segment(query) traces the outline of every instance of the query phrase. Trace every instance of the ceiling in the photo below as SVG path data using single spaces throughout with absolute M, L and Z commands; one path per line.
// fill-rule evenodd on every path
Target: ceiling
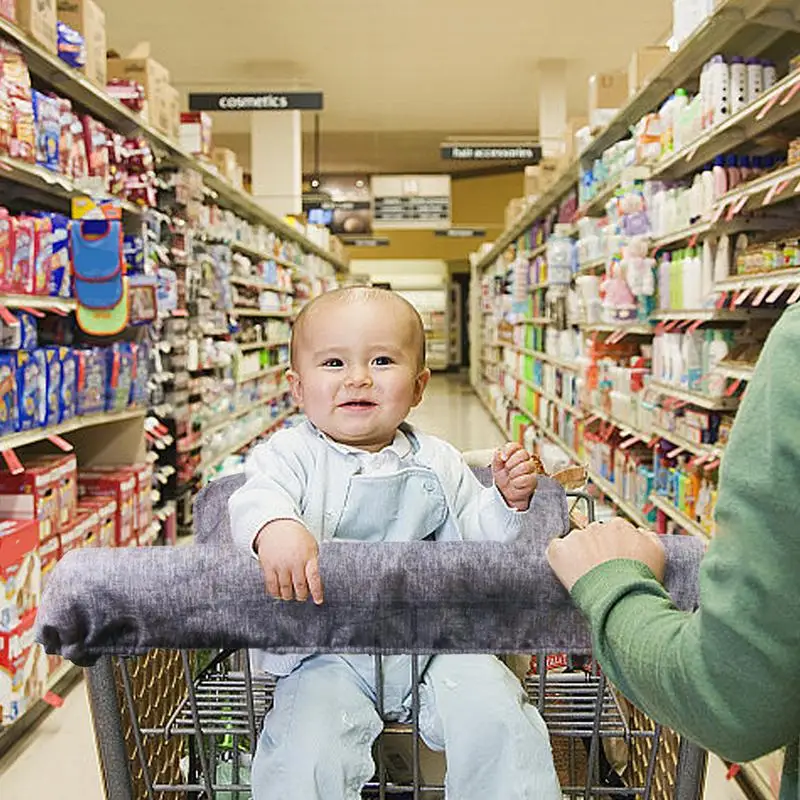
M 140 41 L 150 41 L 153 55 L 171 70 L 173 84 L 183 91 L 323 90 L 326 108 L 320 115 L 322 170 L 326 172 L 359 171 L 420 171 L 450 169 L 436 154 L 444 137 L 496 133 L 529 135 L 537 130 L 539 62 L 544 59 L 564 59 L 568 72 L 568 111 L 575 116 L 585 115 L 588 77 L 592 72 L 625 68 L 635 47 L 666 40 L 671 22 L 672 1 L 590 0 L 494 0 L 341 0 L 337 3 L 304 0 L 278 4 L 256 0 L 230 0 L 226 3 L 191 0 L 104 0 L 110 46 L 124 52 Z M 215 141 L 235 148 L 247 162 L 249 113 L 214 114 Z M 310 138 L 305 139 L 304 162 L 307 171 L 314 165 Z M 304 114 L 305 131 L 313 130 L 313 113 Z

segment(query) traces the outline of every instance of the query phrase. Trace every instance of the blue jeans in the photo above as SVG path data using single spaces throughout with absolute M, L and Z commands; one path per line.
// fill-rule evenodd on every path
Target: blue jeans
M 495 657 L 483 655 L 437 655 L 432 659 L 420 686 L 420 725 L 422 738 L 433 750 L 446 750 L 447 772 L 445 789 L 448 800 L 562 800 L 551 753 L 548 732 L 537 710 L 529 702 L 517 678 Z M 278 681 L 273 709 L 268 713 L 254 761 L 252 779 L 254 800 L 360 800 L 360 789 L 375 773 L 371 747 L 383 728 L 383 722 L 375 707 L 376 699 L 370 658 L 321 655 L 310 658 L 289 675 Z M 399 673 L 393 656 L 394 665 L 384 679 L 387 703 L 404 694 L 386 683 Z M 386 706 L 386 715 L 402 720 L 410 707 L 406 696 L 402 708 Z

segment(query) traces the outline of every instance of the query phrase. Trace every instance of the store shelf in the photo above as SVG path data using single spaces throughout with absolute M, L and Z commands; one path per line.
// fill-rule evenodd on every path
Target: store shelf
M 745 202 L 739 208 L 739 213 L 762 208 L 766 208 L 793 198 L 797 198 L 800 176 L 800 163 L 790 165 L 761 176 L 744 184 L 720 197 L 714 205 L 714 209 L 737 207 L 739 203 Z
M 293 312 L 288 311 L 266 310 L 236 307 L 229 312 L 232 316 L 266 318 L 272 318 L 287 319 L 293 317 Z
M 586 332 L 591 333 L 614 333 L 628 335 L 649 336 L 653 336 L 655 332 L 654 328 L 648 325 L 637 323 L 628 324 L 622 323 L 617 324 L 599 323 L 580 323 L 579 327 Z
M 198 472 L 206 472 L 221 464 L 230 456 L 242 449 L 255 440 L 261 437 L 290 417 L 296 413 L 296 408 L 292 408 L 272 420 L 258 433 L 241 439 L 232 447 L 227 449 L 224 453 L 220 454 L 211 460 L 203 463 L 199 467 Z
M 546 400 L 560 406 L 574 415 L 581 418 L 584 416 L 584 411 L 580 408 L 570 404 L 554 395 L 550 394 L 543 389 L 532 382 L 518 376 L 514 376 L 515 380 L 524 385 Z
M 268 283 L 256 278 L 249 278 L 234 276 L 230 278 L 230 283 L 236 286 L 240 286 L 257 289 L 263 291 L 269 291 L 281 294 L 289 295 L 294 294 L 293 290 L 282 288 L 277 285 Z
M 232 421 L 248 414 L 257 409 L 267 405 L 286 395 L 290 390 L 287 386 L 262 399 L 250 404 L 246 407 L 237 411 L 231 412 L 224 414 L 225 420 L 208 428 L 203 428 L 202 435 L 210 435 L 215 433 L 228 427 Z
M 283 237 L 298 244 L 303 249 L 328 261 L 337 271 L 347 272 L 347 264 L 309 239 L 294 228 L 265 209 L 251 196 L 233 186 L 210 168 L 182 150 L 165 136 L 146 124 L 142 119 L 94 85 L 79 72 L 68 66 L 11 22 L 0 16 L 0 35 L 18 46 L 24 55 L 31 74 L 51 86 L 61 95 L 75 102 L 115 130 L 125 134 L 141 133 L 161 156 L 177 166 L 190 168 L 201 175 L 206 186 L 215 193 L 217 202 L 250 221 L 263 224 Z
M 755 368 L 755 364 L 747 365 L 738 365 L 733 363 L 729 364 L 721 363 L 715 368 L 714 372 L 719 374 L 728 379 L 744 381 L 748 382 L 752 380 Z
M 664 439 L 697 456 L 711 456 L 721 459 L 724 453 L 724 446 L 718 445 L 697 444 L 675 433 L 656 425 L 652 425 L 652 432 Z
M 679 387 L 657 381 L 650 381 L 648 387 L 653 389 L 664 395 L 670 396 L 683 401 L 689 404 L 708 410 L 734 410 L 738 407 L 739 399 L 726 397 L 716 398 L 696 392 L 689 391 Z
M 283 372 L 289 368 L 289 363 L 284 363 L 278 365 L 272 366 L 256 372 L 241 376 L 236 381 L 237 385 L 241 385 L 262 378 Z
M 663 160 L 653 167 L 653 177 L 672 179 L 682 178 L 690 174 L 719 155 L 729 152 L 744 142 L 752 140 L 800 112 L 800 94 L 791 94 L 794 84 L 800 81 L 800 73 L 792 72 L 748 106 L 730 117 L 723 123 L 709 130 L 669 158 Z
M 287 339 L 274 342 L 264 342 L 239 344 L 239 350 L 243 352 L 250 352 L 260 350 L 276 349 L 280 347 L 288 347 L 290 343 L 290 339 Z
M 648 524 L 643 513 L 633 505 L 627 501 L 623 500 L 613 485 L 595 472 L 590 469 L 588 473 L 590 479 L 604 495 L 632 521 L 641 527 L 648 527 Z
M 786 5 L 779 0 L 726 0 L 691 36 L 651 78 L 581 154 L 581 159 L 588 164 L 600 158 L 605 150 L 629 135 L 630 131 L 644 116 L 658 107 L 677 87 L 685 85 L 714 54 L 725 51 L 725 46 L 734 36 L 751 27 L 753 32 L 746 37 L 748 52 L 739 52 L 738 55 L 757 55 L 782 35 L 781 26 L 775 24 L 759 26 L 756 19 L 771 13 L 785 13 Z
M 532 260 L 542 255 L 546 252 L 547 248 L 547 242 L 542 244 L 531 250 L 523 250 L 520 255 L 524 258 Z
M 84 197 L 95 193 L 79 186 L 65 176 L 38 165 L 28 163 L 6 156 L 0 156 L 0 180 L 6 180 L 34 190 L 39 194 L 44 195 L 64 201 L 68 201 L 76 197 Z M 128 214 L 141 215 L 145 209 L 121 198 L 112 198 L 118 203 L 121 209 Z
M 543 326 L 551 324 L 551 319 L 547 317 L 530 317 L 528 318 L 521 318 L 517 320 L 514 324 L 519 326 L 524 325 L 532 325 Z
M 533 284 L 528 287 L 528 292 L 533 293 L 537 291 L 545 290 L 549 288 L 551 284 L 548 281 L 543 283 Z
M 0 437 L 0 450 L 13 449 L 44 440 L 51 436 L 62 436 L 71 432 L 97 426 L 145 417 L 147 411 L 143 408 L 132 408 L 124 411 L 109 413 L 98 413 L 89 415 L 77 416 L 58 425 L 45 428 L 36 428 L 31 430 Z
M 16 744 L 20 742 L 45 715 L 51 711 L 53 706 L 40 699 L 30 707 L 25 713 L 12 723 L 6 726 L 0 725 L 0 758 L 4 757 Z M 66 660 L 48 679 L 45 686 L 47 692 L 52 692 L 57 696 L 63 696 L 69 688 L 79 681 L 84 670 Z
M 743 291 L 749 289 L 764 289 L 777 288 L 783 286 L 784 290 L 795 287 L 800 286 L 800 268 L 777 270 L 766 273 L 753 274 L 736 276 L 715 283 L 715 289 L 720 292 L 726 292 Z M 748 310 L 744 313 L 749 313 L 753 310 Z
M 602 257 L 581 263 L 579 267 L 579 274 L 593 273 L 596 270 L 605 268 L 608 260 L 606 257 Z
M 559 368 L 574 372 L 578 371 L 578 366 L 573 362 L 569 362 L 536 350 L 519 347 L 515 345 L 507 344 L 505 347 L 516 352 L 536 358 L 549 363 Z
M 690 322 L 713 323 L 743 323 L 752 319 L 754 314 L 749 310 L 723 309 L 684 309 L 676 310 L 657 311 L 651 315 L 651 319 L 661 322 Z
M 654 493 L 650 498 L 651 503 L 657 508 L 667 515 L 688 533 L 706 542 L 709 540 L 710 536 L 701 528 L 699 524 L 692 520 L 670 502 Z
M 669 233 L 654 240 L 652 244 L 654 250 L 662 250 L 674 246 L 678 246 L 694 242 L 707 235 L 712 231 L 714 227 L 710 221 L 704 221 Z
M 77 307 L 77 303 L 74 299 L 21 295 L 16 295 L 0 294 L 0 306 L 12 309 L 21 309 L 28 308 L 40 310 L 52 310 L 67 313 L 74 311 Z

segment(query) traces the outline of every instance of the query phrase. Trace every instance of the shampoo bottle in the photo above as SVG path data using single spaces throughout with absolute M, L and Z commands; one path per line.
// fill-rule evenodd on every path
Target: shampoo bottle
M 731 61 L 730 71 L 731 83 L 731 110 L 734 114 L 741 110 L 748 105 L 749 97 L 747 67 L 743 58 L 739 57 L 734 57 Z
M 760 60 L 754 58 L 748 59 L 747 64 L 748 102 L 752 104 L 763 92 L 764 88 L 763 83 L 764 73 L 764 69 Z

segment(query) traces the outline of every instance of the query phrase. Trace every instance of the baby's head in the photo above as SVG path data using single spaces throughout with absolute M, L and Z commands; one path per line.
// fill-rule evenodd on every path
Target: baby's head
M 324 294 L 304 306 L 293 327 L 291 349 L 291 367 L 288 376 L 295 401 L 302 405 L 310 421 L 335 441 L 370 451 L 376 452 L 392 442 L 399 425 L 421 400 L 431 373 L 425 368 L 425 341 L 423 324 L 417 310 L 402 297 L 390 291 L 368 287 L 349 287 Z

